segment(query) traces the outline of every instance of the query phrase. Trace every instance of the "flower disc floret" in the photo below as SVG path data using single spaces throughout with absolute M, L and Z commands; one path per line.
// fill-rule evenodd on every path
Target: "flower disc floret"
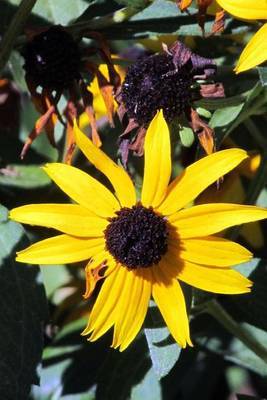
M 81 60 L 79 48 L 77 44 L 69 33 L 59 26 L 54 26 L 49 29 L 37 35 L 29 42 L 25 46 L 23 53 L 25 60 L 24 68 L 26 72 L 36 84 L 44 88 L 55 90 L 62 90 L 70 86 L 73 81 L 79 79 L 80 76 L 79 71 Z
M 162 257 L 167 251 L 167 242 L 168 234 L 167 221 L 161 216 L 156 214 L 151 207 L 147 208 L 141 205 L 137 205 L 131 208 L 124 207 L 116 213 L 118 215 L 110 219 L 110 222 L 105 231 L 106 246 L 107 250 L 111 253 L 118 262 L 130 269 L 135 269 L 141 267 L 146 268 L 159 263 Z
M 122 89 L 121 96 L 129 117 L 135 119 L 139 125 L 147 125 L 155 116 L 158 109 L 162 108 L 164 113 L 164 117 L 169 121 L 182 114 L 189 105 L 191 101 L 191 94 L 190 87 L 192 83 L 192 78 L 190 69 L 187 64 L 178 68 L 174 64 L 172 55 L 164 53 L 150 56 L 136 63 L 129 67 Z

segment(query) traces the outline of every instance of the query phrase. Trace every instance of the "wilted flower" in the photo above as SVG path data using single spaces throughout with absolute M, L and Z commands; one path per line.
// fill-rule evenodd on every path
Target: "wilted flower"
M 199 116 L 193 107 L 193 101 L 202 98 L 224 97 L 224 91 L 221 84 L 216 84 L 211 80 L 216 72 L 216 65 L 212 60 L 201 57 L 195 54 L 181 42 L 177 41 L 169 49 L 165 45 L 163 54 L 157 54 L 145 57 L 130 66 L 117 98 L 120 105 L 118 113 L 122 122 L 127 117 L 127 126 L 122 136 L 123 140 L 121 148 L 124 153 L 122 158 L 127 160 L 127 152 L 129 148 L 140 155 L 143 153 L 143 143 L 147 127 L 159 108 L 163 109 L 164 116 L 169 124 L 178 117 L 185 116 L 206 152 L 209 154 L 214 150 L 213 131 Z M 137 133 L 132 142 L 130 141 L 129 134 L 137 127 Z
M 267 23 L 265 23 L 252 38 L 247 45 L 243 51 L 235 68 L 235 72 L 239 73 L 255 67 L 260 64 L 267 60 Z M 244 0 L 217 0 L 217 3 L 222 7 L 228 12 L 236 17 L 243 19 L 252 20 L 267 20 L 267 1 L 265 0 L 250 1 Z
M 59 120 L 65 125 L 63 118 L 58 111 L 57 106 L 63 92 L 67 93 L 67 105 L 64 113 L 66 118 L 67 137 L 68 148 L 65 160 L 70 161 L 74 147 L 73 120 L 85 111 L 89 118 L 92 130 L 92 139 L 96 145 L 100 145 L 101 141 L 97 132 L 93 104 L 93 95 L 88 89 L 85 81 L 82 76 L 83 71 L 90 77 L 96 77 L 103 97 L 110 123 L 113 124 L 114 103 L 112 95 L 113 91 L 120 83 L 120 79 L 113 66 L 108 47 L 102 36 L 95 32 L 83 33 L 83 36 L 91 37 L 98 42 L 99 48 L 89 48 L 80 44 L 81 36 L 77 42 L 68 31 L 61 26 L 57 25 L 33 35 L 26 44 L 22 52 L 25 60 L 24 68 L 26 73 L 25 78 L 36 108 L 41 114 L 27 140 L 20 156 L 23 158 L 32 141 L 45 129 L 51 145 L 55 145 L 54 134 L 55 123 Z M 98 52 L 106 64 L 109 72 L 109 80 L 104 76 L 98 66 L 89 57 Z
M 224 29 L 224 12 L 216 2 L 216 0 L 195 0 L 198 8 L 198 21 L 199 25 L 204 35 L 205 30 L 205 26 L 206 14 L 210 14 L 215 15 L 215 20 L 211 32 L 212 34 L 220 32 Z M 192 4 L 193 0 L 175 0 L 178 6 L 181 11 L 186 11 Z
M 38 225 L 60 230 L 62 234 L 39 242 L 18 253 L 17 260 L 23 262 L 47 264 L 68 263 L 89 260 L 86 267 L 86 297 L 90 296 L 98 280 L 104 281 L 91 312 L 88 325 L 83 333 L 93 342 L 114 326 L 114 333 L 112 346 L 122 351 L 133 341 L 143 324 L 152 294 L 174 339 L 183 347 L 191 343 L 185 302 L 179 280 L 201 289 L 216 293 L 233 294 L 250 292 L 251 282 L 230 266 L 247 261 L 253 256 L 248 250 L 236 243 L 213 235 L 230 226 L 267 218 L 267 210 L 255 207 L 232 204 L 210 204 L 184 208 L 191 202 L 208 186 L 237 166 L 247 155 L 245 151 L 238 149 L 223 150 L 205 157 L 190 166 L 169 184 L 171 173 L 171 154 L 169 129 L 160 110 L 150 124 L 146 135 L 144 148 L 145 156 L 144 176 L 141 199 L 137 199 L 133 183 L 124 169 L 116 164 L 98 148 L 75 126 L 77 144 L 86 157 L 111 181 L 115 194 L 85 172 L 66 164 L 56 163 L 46 165 L 45 170 L 58 186 L 78 204 L 41 204 L 22 206 L 11 211 L 10 216 L 13 220 L 34 225 Z

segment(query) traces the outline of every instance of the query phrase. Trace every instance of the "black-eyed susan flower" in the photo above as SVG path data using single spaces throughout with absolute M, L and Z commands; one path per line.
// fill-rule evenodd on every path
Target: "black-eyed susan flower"
M 36 243 L 17 254 L 17 261 L 46 264 L 67 263 L 89 260 L 86 266 L 86 298 L 90 295 L 97 280 L 102 278 L 104 281 L 89 317 L 89 322 L 83 333 L 92 341 L 96 340 L 113 327 L 114 331 L 112 346 L 123 351 L 133 340 L 143 325 L 151 295 L 155 300 L 172 335 L 180 346 L 191 345 L 186 307 L 179 280 L 201 289 L 216 293 L 233 294 L 249 292 L 252 282 L 230 267 L 248 260 L 253 256 L 248 250 L 235 243 L 213 235 L 228 227 L 266 218 L 267 210 L 251 206 L 228 204 L 208 204 L 186 208 L 205 188 L 234 168 L 247 157 L 246 151 L 238 149 L 224 150 L 205 157 L 190 166 L 169 184 L 171 173 L 171 154 L 169 130 L 161 110 L 156 115 L 149 126 L 144 145 L 145 160 L 143 185 L 140 200 L 137 199 L 133 183 L 124 169 L 116 164 L 98 148 L 75 126 L 76 142 L 83 153 L 110 181 L 114 189 L 114 194 L 96 180 L 84 172 L 68 164 L 54 163 L 45 166 L 45 170 L 55 183 L 73 200 L 76 204 L 48 204 L 28 205 L 13 209 L 9 216 L 15 221 L 57 229 L 62 234 Z
M 214 150 L 213 131 L 200 117 L 193 107 L 194 100 L 202 98 L 224 97 L 224 91 L 222 85 L 213 83 L 213 77 L 216 71 L 216 65 L 212 60 L 201 57 L 195 54 L 181 42 L 177 41 L 169 48 L 164 45 L 164 52 L 142 58 L 130 66 L 117 97 L 119 104 L 118 115 L 124 124 L 126 118 L 126 127 L 122 136 L 122 149 L 133 150 L 140 156 L 143 152 L 143 146 L 146 129 L 160 107 L 168 123 L 180 118 L 186 117 L 189 123 L 205 151 L 208 155 Z M 128 158 L 124 155 L 123 159 Z M 134 137 L 131 136 L 134 131 Z
M 251 39 L 241 54 L 237 64 L 235 68 L 235 72 L 238 73 L 248 70 L 257 66 L 261 64 L 267 60 L 267 23 L 262 25 L 262 26 Z M 266 0 L 258 0 L 255 2 L 251 0 L 217 0 L 217 2 L 221 7 L 234 16 L 238 18 L 250 20 L 267 20 L 267 4 Z
M 74 147 L 73 120 L 84 112 L 88 115 L 92 130 L 92 139 L 96 145 L 102 145 L 97 131 L 93 103 L 93 97 L 82 74 L 87 74 L 87 79 L 96 77 L 110 123 L 112 126 L 114 110 L 113 89 L 118 87 L 120 78 L 113 66 L 109 49 L 103 37 L 96 32 L 83 32 L 77 40 L 62 26 L 56 25 L 42 31 L 32 33 L 23 49 L 22 54 L 25 60 L 25 78 L 35 106 L 41 116 L 37 121 L 22 150 L 21 157 L 23 158 L 32 142 L 42 131 L 46 131 L 50 143 L 55 147 L 54 130 L 55 123 L 59 120 L 66 126 L 67 136 L 67 144 L 66 161 L 70 162 Z M 99 54 L 107 66 L 108 70 L 108 77 L 103 75 L 98 65 L 92 60 L 91 55 Z M 67 104 L 64 113 L 67 122 L 64 122 L 63 117 L 59 112 L 57 106 L 63 93 L 67 94 Z M 99 46 L 91 47 L 83 46 L 80 42 L 83 36 L 93 38 Z

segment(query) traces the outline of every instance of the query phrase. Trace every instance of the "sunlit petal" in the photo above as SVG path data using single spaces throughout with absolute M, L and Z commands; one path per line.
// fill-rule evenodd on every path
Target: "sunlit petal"
M 211 235 L 233 226 L 260 220 L 267 218 L 267 210 L 259 207 L 233 204 L 217 203 L 219 204 L 205 204 L 196 206 L 181 211 L 168 218 L 172 225 L 176 227 L 178 237 L 182 239 L 206 236 Z
M 205 189 L 210 185 L 215 182 L 221 177 L 233 169 L 243 160 L 247 157 L 247 153 L 240 149 L 227 149 L 210 155 L 205 157 L 186 168 L 181 175 L 176 178 L 168 187 L 166 198 L 157 209 L 160 212 L 165 215 L 172 214 L 185 206 L 194 199 Z
M 149 300 L 151 296 L 151 275 L 149 270 L 141 269 L 138 271 L 128 271 L 126 283 L 117 305 L 117 310 L 118 310 L 114 327 L 114 333 L 112 346 L 115 348 L 120 347 L 120 351 L 123 351 L 134 339 L 141 328 L 144 321 L 148 306 Z
M 56 229 L 64 233 L 76 236 L 87 237 L 99 237 L 103 236 L 103 232 L 109 221 L 99 217 L 83 207 L 71 204 L 34 204 L 32 205 L 28 205 L 16 208 L 10 211 L 10 218 L 18 222 L 23 223 L 42 226 Z
M 114 318 L 116 305 L 119 299 L 121 290 L 123 289 L 124 279 L 125 277 L 123 268 L 118 265 L 108 277 L 105 280 L 98 295 L 89 318 L 88 324 L 82 334 L 85 335 L 92 334 L 89 338 L 90 341 L 95 341 L 111 328 L 115 321 Z
M 52 163 L 47 165 L 43 168 L 50 177 L 68 196 L 81 205 L 100 216 L 107 217 L 114 215 L 115 211 L 121 207 L 118 202 L 111 192 L 94 178 L 82 171 L 72 166 L 61 163 Z
M 174 256 L 174 258 L 188 261 L 199 264 L 222 267 L 227 267 L 239 264 L 248 261 L 252 258 L 252 254 L 244 247 L 234 242 L 222 238 L 212 237 L 203 237 L 205 238 L 188 239 L 182 240 L 177 243 L 171 243 L 169 246 L 170 257 Z
M 142 190 L 141 201 L 144 206 L 158 206 L 165 196 L 171 173 L 171 161 L 170 138 L 168 126 L 164 118 L 162 110 L 156 114 L 156 115 L 150 124 L 146 134 L 144 149 L 144 157 L 145 161 L 144 172 L 143 186 Z
M 105 246 L 104 238 L 77 238 L 64 234 L 40 241 L 17 253 L 16 261 L 33 264 L 59 264 L 72 263 L 88 259 L 98 252 L 103 250 Z
M 157 304 L 162 315 L 172 335 L 179 345 L 184 348 L 187 344 L 192 345 L 189 334 L 189 325 L 185 302 L 184 296 L 177 280 L 168 278 L 164 269 L 164 265 L 161 261 L 161 266 L 153 267 L 153 277 L 152 294 L 154 299 Z
M 237 64 L 235 70 L 238 73 L 248 70 L 257 66 L 261 64 L 267 60 L 267 23 L 265 23 L 256 33 L 249 42 L 241 54 Z M 267 10 L 267 4 L 265 9 Z
M 236 271 L 231 269 L 221 268 L 215 268 L 211 266 L 202 266 L 189 262 L 185 262 L 183 266 L 177 275 L 178 279 L 179 279 L 192 286 L 200 289 L 215 293 L 228 294 L 238 294 L 247 293 L 251 291 L 252 282 Z
M 255 1 L 251 0 L 216 0 L 218 4 L 228 12 L 236 17 L 244 19 L 267 19 L 267 4 L 266 0 L 259 0 Z
M 120 166 L 115 163 L 100 149 L 93 144 L 91 140 L 87 138 L 79 128 L 75 122 L 74 126 L 74 130 L 76 138 L 76 142 L 81 150 L 92 164 L 105 175 L 110 181 L 113 186 L 117 196 L 120 202 L 122 207 L 129 207 L 133 206 L 136 202 L 136 195 L 134 186 L 131 179 L 125 170 Z

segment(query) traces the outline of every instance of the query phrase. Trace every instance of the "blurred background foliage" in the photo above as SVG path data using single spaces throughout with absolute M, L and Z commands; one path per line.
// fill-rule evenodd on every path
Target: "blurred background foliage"
M 216 60 L 218 67 L 218 80 L 224 83 L 226 97 L 218 100 L 201 100 L 196 105 L 198 111 L 215 131 L 217 148 L 239 146 L 251 152 L 251 161 L 231 175 L 225 177 L 218 201 L 239 202 L 267 206 L 266 170 L 267 148 L 266 128 L 267 122 L 267 67 L 262 66 L 237 76 L 232 71 L 243 47 L 258 27 L 227 15 L 223 34 L 209 35 L 215 16 L 207 15 L 205 28 L 207 35 L 203 37 L 197 22 L 194 1 L 188 13 L 181 13 L 174 2 L 166 0 L 60 0 L 54 1 L 38 0 L 31 11 L 15 27 L 9 46 L 1 46 L 2 67 L 0 95 L 0 263 L 0 400 L 7 400 L 86 400 L 113 400 L 210 399 L 260 399 L 267 396 L 267 280 L 266 223 L 252 224 L 245 231 L 236 229 L 225 234 L 248 246 L 256 256 L 250 263 L 236 267 L 255 282 L 252 294 L 238 296 L 214 296 L 184 288 L 191 311 L 191 328 L 194 347 L 183 351 L 173 342 L 153 302 L 150 307 L 144 329 L 132 345 L 123 353 L 110 349 L 111 337 L 107 334 L 95 343 L 90 343 L 79 335 L 86 323 L 91 303 L 83 300 L 84 286 L 83 265 L 32 266 L 17 264 L 14 260 L 15 252 L 31 242 L 48 236 L 45 229 L 25 228 L 8 220 L 8 210 L 22 204 L 66 201 L 65 197 L 50 181 L 40 167 L 46 162 L 62 160 L 65 145 L 64 126 L 59 122 L 56 126 L 57 148 L 51 147 L 45 134 L 41 134 L 33 144 L 22 162 L 19 157 L 21 149 L 38 116 L 31 102 L 24 80 L 23 60 L 20 54 L 21 48 L 26 39 L 24 30 L 59 24 L 66 26 L 74 36 L 83 28 L 100 31 L 108 40 L 113 54 L 147 54 L 161 50 L 161 43 L 172 43 L 178 37 L 197 53 Z M 179 131 L 172 127 L 172 141 L 175 174 L 202 154 L 191 130 L 186 124 Z M 99 123 L 104 150 L 116 160 L 118 156 L 117 143 L 122 128 L 116 119 L 114 128 L 110 128 L 104 119 Z M 0 0 L 0 34 L 3 39 L 22 3 L 28 4 L 26 0 Z M 137 183 L 141 183 L 143 163 L 141 158 L 130 156 L 129 167 Z M 75 164 L 101 179 L 79 154 L 75 154 Z M 217 198 L 216 188 L 212 187 L 204 196 L 205 200 Z M 89 132 L 88 121 L 84 117 L 82 126 Z M 64 98 L 60 107 L 64 108 Z

